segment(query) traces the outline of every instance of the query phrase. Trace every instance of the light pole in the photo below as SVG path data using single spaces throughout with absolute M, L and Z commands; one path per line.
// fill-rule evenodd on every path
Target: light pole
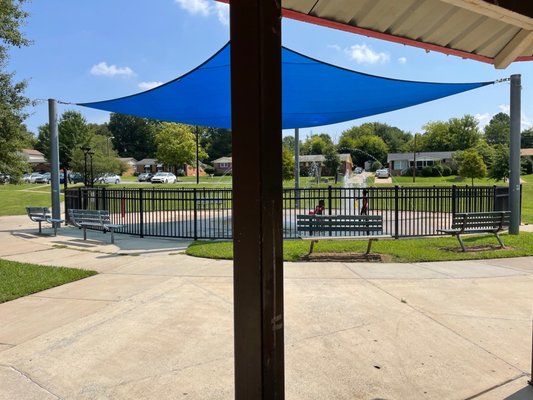
M 106 140 L 106 144 L 107 156 L 109 156 L 109 142 L 110 140 L 116 138 L 113 136 L 109 137 L 107 137 Z
M 92 152 L 88 152 L 88 154 L 90 157 L 90 179 L 91 177 L 90 183 L 90 187 L 93 187 L 94 185 L 93 167 L 93 155 L 96 153 Z
M 91 148 L 87 146 L 83 146 L 79 148 L 83 151 L 84 155 L 84 184 L 86 188 L 88 186 L 87 171 L 87 156 L 91 149 Z

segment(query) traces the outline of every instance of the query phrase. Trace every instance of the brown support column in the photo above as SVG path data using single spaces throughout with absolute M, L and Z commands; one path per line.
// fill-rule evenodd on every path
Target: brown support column
M 233 226 L 234 248 L 234 311 L 235 343 L 235 398 L 239 400 L 262 399 L 284 399 L 284 342 L 283 293 L 282 232 L 281 116 L 281 9 L 279 0 L 232 0 L 230 7 L 232 118 L 233 150 Z

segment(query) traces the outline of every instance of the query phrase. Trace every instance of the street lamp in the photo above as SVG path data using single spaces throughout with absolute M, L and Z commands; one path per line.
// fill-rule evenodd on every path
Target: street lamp
M 87 146 L 83 146 L 79 148 L 83 151 L 84 155 L 84 184 L 86 188 L 88 186 L 87 171 L 87 156 L 91 149 L 91 148 Z
M 107 156 L 109 156 L 109 142 L 110 140 L 116 138 L 113 136 L 109 137 L 106 138 L 106 143 L 107 147 L 106 145 L 107 152 Z
M 90 157 L 90 175 L 91 179 L 90 183 L 90 187 L 93 187 L 94 185 L 93 167 L 93 155 L 96 153 L 92 152 L 88 152 L 88 154 Z

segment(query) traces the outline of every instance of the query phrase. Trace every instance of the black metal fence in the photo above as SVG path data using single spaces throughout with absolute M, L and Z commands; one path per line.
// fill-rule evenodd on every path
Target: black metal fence
M 349 188 L 312 188 L 283 190 L 283 229 L 285 238 L 297 238 L 296 219 L 297 214 L 308 214 L 317 205 L 319 200 L 325 200 L 327 215 L 351 215 L 358 214 L 379 215 L 383 217 L 384 234 L 389 234 L 397 238 L 402 237 L 430 236 L 439 234 L 437 230 L 449 228 L 454 212 L 483 212 L 507 209 L 508 187 L 483 187 L 454 186 L 446 187 L 395 187 Z M 100 209 L 109 211 L 113 223 L 126 225 L 119 232 L 133 235 L 200 239 L 232 239 L 232 189 L 161 189 L 156 187 L 132 189 L 83 188 L 67 189 L 65 196 L 66 209 Z

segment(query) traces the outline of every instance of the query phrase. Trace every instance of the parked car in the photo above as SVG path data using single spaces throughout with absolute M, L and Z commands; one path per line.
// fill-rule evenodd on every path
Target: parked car
M 1 173 L 0 171 L 0 184 L 2 184 L 9 183 L 11 179 L 10 175 L 6 173 Z
M 84 179 L 82 174 L 78 172 L 73 172 L 69 174 L 69 183 L 73 184 L 77 183 L 84 182 Z
M 150 173 L 140 173 L 138 177 L 138 182 L 150 182 L 154 174 Z
M 43 175 L 40 173 L 32 173 L 28 178 L 27 182 L 30 183 L 35 183 L 36 179 L 41 177 Z
M 110 183 L 119 184 L 121 180 L 119 175 L 110 173 L 106 174 L 105 174 L 97 179 L 97 183 L 108 184 Z
M 177 179 L 175 175 L 169 172 L 158 172 L 152 177 L 151 182 L 154 183 L 175 183 Z
M 22 176 L 21 181 L 25 183 L 29 183 L 31 174 L 30 173 L 26 173 Z
M 361 174 L 363 171 L 364 170 L 360 167 L 356 167 L 354 171 L 356 174 Z
M 41 184 L 46 184 L 50 183 L 51 179 L 51 173 L 47 172 L 35 178 L 34 183 Z
M 376 178 L 388 178 L 390 177 L 390 173 L 388 168 L 384 168 L 376 170 L 375 174 Z

